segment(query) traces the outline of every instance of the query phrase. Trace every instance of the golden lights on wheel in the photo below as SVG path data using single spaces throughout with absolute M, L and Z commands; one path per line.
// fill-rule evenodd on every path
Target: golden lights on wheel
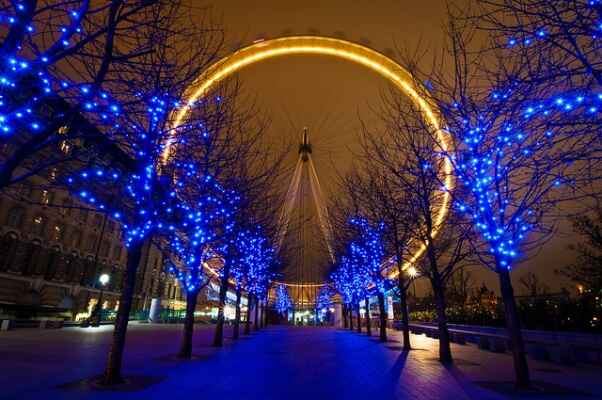
M 218 61 L 207 69 L 191 86 L 186 97 L 187 105 L 192 105 L 206 94 L 220 82 L 246 67 L 272 58 L 296 55 L 308 55 L 329 56 L 352 62 L 361 65 L 385 78 L 416 104 L 422 112 L 426 121 L 433 127 L 442 151 L 447 151 L 450 144 L 441 126 L 436 108 L 420 95 L 424 90 L 417 85 L 409 72 L 392 59 L 368 47 L 341 39 L 317 36 L 289 36 L 273 39 L 256 41 L 249 46 L 242 48 Z M 452 168 L 450 161 L 446 161 L 441 172 L 445 188 L 442 203 L 438 210 L 434 210 L 435 234 L 443 224 L 450 205 L 450 191 L 453 187 Z M 412 256 L 404 265 L 404 269 L 411 267 L 425 250 L 424 245 L 415 249 Z M 178 126 L 190 110 L 191 106 L 187 106 L 180 109 L 175 118 L 174 126 Z M 388 270 L 389 277 L 394 278 L 397 274 L 396 267 Z M 165 158 L 169 153 L 169 142 L 164 151 Z M 313 286 L 313 283 L 301 283 L 300 286 Z M 285 283 L 290 286 L 296 285 L 291 283 Z

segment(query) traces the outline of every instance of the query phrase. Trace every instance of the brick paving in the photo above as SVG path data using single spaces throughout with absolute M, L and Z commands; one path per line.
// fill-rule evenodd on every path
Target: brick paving
M 569 367 L 543 362 L 530 362 L 533 379 L 548 392 L 516 392 L 508 382 L 512 382 L 511 355 L 481 351 L 473 345 L 453 345 L 452 350 L 457 361 L 455 366 L 446 368 L 436 361 L 437 341 L 421 336 L 412 336 L 415 351 L 402 353 L 399 332 L 391 332 L 391 341 L 384 344 L 360 334 L 328 328 L 313 328 L 271 327 L 235 342 L 228 339 L 223 349 L 213 349 L 210 345 L 213 331 L 211 326 L 197 326 L 193 348 L 196 359 L 185 362 L 173 358 L 178 349 L 181 326 L 132 324 L 129 333 L 123 374 L 132 378 L 132 384 L 117 390 L 96 389 L 81 381 L 95 376 L 102 371 L 113 327 L 87 328 L 67 328 L 60 330 L 18 330 L 0 333 L 0 399 L 192 399 L 312 399 L 360 399 L 364 400 L 411 399 L 502 399 L 511 398 L 544 399 L 602 399 L 602 368 L 582 365 Z

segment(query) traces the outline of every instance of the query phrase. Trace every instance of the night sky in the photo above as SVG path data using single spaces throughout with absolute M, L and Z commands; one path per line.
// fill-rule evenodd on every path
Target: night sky
M 272 121 L 266 134 L 268 140 L 279 141 L 283 138 L 293 141 L 299 141 L 303 127 L 308 126 L 314 148 L 313 153 L 325 196 L 336 196 L 335 181 L 337 172 L 346 172 L 357 149 L 357 137 L 362 121 L 367 124 L 377 124 L 374 111 L 380 104 L 380 96 L 388 91 L 388 83 L 370 71 L 342 60 L 317 56 L 295 56 L 274 59 L 250 66 L 238 75 L 245 94 L 254 98 L 260 111 Z M 439 50 L 444 41 L 443 28 L 446 10 L 444 0 L 398 1 L 377 0 L 365 1 L 347 1 L 339 0 L 294 2 L 277 0 L 262 1 L 221 0 L 211 5 L 214 18 L 221 23 L 226 33 L 225 53 L 259 38 L 267 39 L 290 34 L 316 34 L 341 37 L 348 40 L 365 44 L 394 58 L 398 48 Z M 564 287 L 571 288 L 572 284 L 554 274 L 554 270 L 570 262 L 573 255 L 565 248 L 570 241 L 570 225 L 563 223 L 557 235 L 537 256 L 517 267 L 513 275 L 515 281 L 528 271 L 535 272 L 553 292 Z M 497 278 L 480 267 L 474 270 L 475 285 L 485 281 L 489 288 L 497 289 Z M 292 169 L 297 156 L 295 147 L 288 161 L 288 167 Z M 524 289 L 516 281 L 515 290 L 520 294 Z M 428 283 L 418 283 L 419 292 Z M 423 63 L 430 62 L 427 53 Z

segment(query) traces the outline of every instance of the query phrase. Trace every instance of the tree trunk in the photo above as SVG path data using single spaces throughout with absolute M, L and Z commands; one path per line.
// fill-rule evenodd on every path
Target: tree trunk
M 249 292 L 247 295 L 247 309 L 245 325 L 244 334 L 246 335 L 250 334 L 250 326 L 251 308 L 253 296 L 253 294 Z
M 220 290 L 219 300 L 217 321 L 213 344 L 214 347 L 222 347 L 223 343 L 224 317 L 224 309 L 225 305 L 228 286 L 229 273 L 230 267 L 227 261 L 224 266 L 224 269 L 221 281 Z
M 264 305 L 263 325 L 263 327 L 267 327 L 268 325 L 268 304 L 268 298 L 266 297 Z
M 387 323 L 385 311 L 384 294 L 382 293 L 378 293 L 377 296 L 379 304 L 379 315 L 380 313 L 379 319 L 380 323 L 379 332 L 379 340 L 382 342 L 386 342 L 387 340 L 386 321 Z
M 238 339 L 240 334 L 240 328 L 241 310 L 240 306 L 241 304 L 241 288 L 237 286 L 236 295 L 236 301 L 235 318 L 233 330 L 233 339 Z
M 361 317 L 360 311 L 359 300 L 356 304 L 357 321 L 357 332 L 360 333 L 362 332 Z
M 437 318 L 439 338 L 439 358 L 442 363 L 446 364 L 450 364 L 453 362 L 450 345 L 450 338 L 447 325 L 446 308 L 443 286 L 438 282 L 432 281 L 433 291 L 435 299 L 436 305 Z
M 254 316 L 255 314 L 254 323 L 254 330 L 257 331 L 259 330 L 259 312 L 260 302 L 258 297 L 256 295 L 255 297 L 255 309 Z
M 499 267 L 498 272 L 502 297 L 504 303 L 506 326 L 511 343 L 517 387 L 526 388 L 530 386 L 530 379 L 526 356 L 520 323 L 517 310 L 509 271 L 504 267 Z
M 365 299 L 365 313 L 366 325 L 367 335 L 370 336 L 372 335 L 371 324 L 370 314 L 369 305 L 369 300 L 367 296 Z
M 348 321 L 347 308 L 345 304 L 342 304 L 342 312 L 344 329 L 347 329 L 348 327 Z
M 399 283 L 400 301 L 401 312 L 402 322 L 403 346 L 403 350 L 406 351 L 411 350 L 410 336 L 409 327 L 409 315 L 407 301 L 407 288 L 405 287 L 405 283 L 400 273 Z
M 351 303 L 348 308 L 349 323 L 349 327 L 352 332 L 354 330 L 353 317 L 353 310 L 352 312 L 353 307 Z
M 192 342 L 194 326 L 194 313 L 196 308 L 197 302 L 198 290 L 193 292 L 187 292 L 186 297 L 186 312 L 184 324 L 183 337 L 181 347 L 178 356 L 185 359 L 190 359 L 192 354 Z
M 122 383 L 123 381 L 121 374 L 122 361 L 129 318 L 133 297 L 136 279 L 136 273 L 141 259 L 142 249 L 144 242 L 136 241 L 129 248 L 127 254 L 127 261 L 124 281 L 119 302 L 119 307 L 116 318 L 114 328 L 112 344 L 109 352 L 107 364 L 102 379 L 102 383 L 106 385 L 112 385 Z

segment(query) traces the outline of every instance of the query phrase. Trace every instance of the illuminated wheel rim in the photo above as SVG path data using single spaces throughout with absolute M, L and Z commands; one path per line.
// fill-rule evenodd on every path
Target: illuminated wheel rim
M 210 66 L 191 86 L 186 97 L 187 105 L 195 102 L 217 84 L 228 77 L 250 65 L 273 58 L 294 55 L 317 55 L 330 56 L 352 62 L 363 66 L 377 73 L 385 78 L 413 101 L 419 108 L 423 114 L 425 119 L 435 130 L 439 145 L 445 153 L 450 147 L 449 141 L 441 127 L 436 108 L 420 95 L 423 89 L 417 86 L 411 74 L 394 60 L 368 47 L 341 39 L 317 36 L 289 36 L 274 39 L 258 41 L 251 45 L 240 49 Z M 443 200 L 433 219 L 435 228 L 432 235 L 436 235 L 445 220 L 450 204 L 450 191 L 453 187 L 452 166 L 450 161 L 446 159 L 442 172 L 442 176 L 446 189 L 443 195 Z M 425 246 L 420 246 L 413 253 L 411 258 L 402 266 L 403 270 L 414 264 L 425 251 Z M 174 124 L 177 127 L 190 110 L 190 107 L 184 107 L 177 112 Z M 387 271 L 388 278 L 395 278 L 398 273 L 397 269 Z M 296 284 L 281 282 L 288 286 L 315 286 L 320 284 Z M 169 142 L 165 149 L 164 156 L 167 157 L 169 150 Z

